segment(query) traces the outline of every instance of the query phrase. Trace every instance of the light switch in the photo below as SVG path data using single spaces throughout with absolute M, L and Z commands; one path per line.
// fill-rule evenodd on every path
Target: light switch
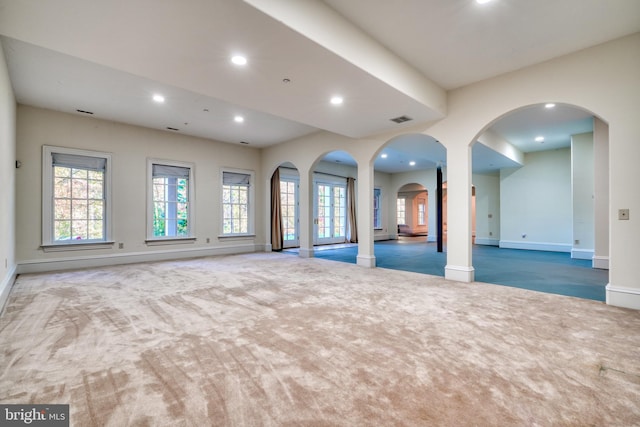
M 629 220 L 629 209 L 619 209 L 618 214 L 618 219 L 621 220 Z

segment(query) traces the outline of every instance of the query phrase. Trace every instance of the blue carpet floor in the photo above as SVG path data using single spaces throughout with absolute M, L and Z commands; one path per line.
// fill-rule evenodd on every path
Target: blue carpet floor
M 605 301 L 605 287 L 608 282 L 608 271 L 591 268 L 591 260 L 571 259 L 568 253 L 506 249 L 481 245 L 474 245 L 472 255 L 476 281 L 503 285 L 600 301 Z M 446 262 L 446 253 L 437 253 L 436 244 L 422 241 L 399 239 L 401 240 L 376 242 L 374 248 L 377 267 L 400 270 L 443 276 Z M 314 257 L 337 261 L 355 263 L 357 254 L 357 246 L 342 248 L 316 250 Z

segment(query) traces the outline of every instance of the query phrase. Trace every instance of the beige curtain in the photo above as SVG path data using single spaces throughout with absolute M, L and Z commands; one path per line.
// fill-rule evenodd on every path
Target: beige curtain
M 281 213 L 281 203 L 280 180 L 279 169 L 276 169 L 271 179 L 271 242 L 273 251 L 281 251 L 283 247 L 282 214 Z
M 355 178 L 347 178 L 347 240 L 352 243 L 357 243 L 358 241 L 357 233 L 356 214 Z

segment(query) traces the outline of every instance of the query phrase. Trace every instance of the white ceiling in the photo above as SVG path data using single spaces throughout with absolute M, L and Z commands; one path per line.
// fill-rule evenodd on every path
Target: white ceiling
M 180 133 L 232 143 L 248 142 L 253 147 L 263 147 L 322 130 L 357 138 L 402 128 L 439 118 L 437 105 L 427 105 L 348 60 L 297 32 L 240 0 L 185 0 L 178 2 L 158 2 L 154 0 L 91 2 L 80 0 L 0 0 L 0 34 L 18 102 L 77 114 L 76 109 L 94 112 L 93 117 L 165 130 L 170 126 Z M 336 10 L 356 32 L 394 53 L 390 59 L 448 90 L 640 31 L 640 0 L 497 0 L 481 6 L 473 0 L 399 0 L 392 2 L 364 0 L 270 0 L 295 9 L 303 4 Z M 588 113 L 559 105 L 552 111 L 536 108 L 518 111 L 496 123 L 492 130 L 526 152 L 569 144 L 569 135 L 590 130 Z M 431 167 L 441 161 L 443 150 L 428 136 L 402 138 L 387 147 L 389 157 L 375 166 L 390 171 L 406 170 L 409 160 L 416 160 L 416 167 Z M 473 149 L 475 170 L 510 163 L 477 143 Z M 238 52 L 248 55 L 249 64 L 240 69 L 229 62 L 230 55 Z M 327 102 L 334 93 L 344 96 L 344 104 L 337 107 Z M 414 119 L 400 126 L 389 120 L 402 114 Z M 546 143 L 532 146 L 532 135 L 544 134 Z M 150 101 L 155 92 L 167 97 L 164 105 Z M 239 113 L 245 117 L 244 123 L 235 123 L 232 118 Z

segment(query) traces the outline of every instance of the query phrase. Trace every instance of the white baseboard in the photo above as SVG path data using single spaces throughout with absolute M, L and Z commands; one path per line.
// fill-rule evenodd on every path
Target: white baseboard
M 525 242 L 519 241 L 499 240 L 499 248 L 521 249 L 530 250 L 546 251 L 559 252 L 565 252 L 570 253 L 572 249 L 572 246 L 568 244 L 548 243 L 544 242 Z
M 575 249 L 575 248 L 571 250 L 571 258 L 573 259 L 577 259 L 592 260 L 594 255 L 594 250 L 582 249 Z
M 606 303 L 609 305 L 633 309 L 640 310 L 640 288 L 629 288 L 617 287 L 607 284 L 606 288 Z
M 445 265 L 445 279 L 461 282 L 465 282 L 467 283 L 475 281 L 475 271 L 473 267 L 459 266 Z
M 482 238 L 476 237 L 475 242 L 475 244 L 480 245 L 497 246 L 501 245 L 499 239 L 491 238 Z
M 75 257 L 55 258 L 21 261 L 17 267 L 17 274 L 32 273 L 73 269 L 145 262 L 150 262 L 177 259 L 256 252 L 264 250 L 264 245 L 251 244 L 246 244 L 212 247 L 177 249 L 158 250 L 143 252 L 111 254 Z
M 592 259 L 592 268 L 609 270 L 609 257 L 607 256 L 596 256 L 594 255 Z
M 0 313 L 2 313 L 4 309 L 6 303 L 8 299 L 9 294 L 14 283 L 17 275 L 15 264 L 8 272 L 7 274 L 0 284 Z
M 395 239 L 396 237 L 394 234 L 393 238 L 390 234 L 386 233 L 388 234 L 375 234 L 374 237 L 374 241 L 381 241 Z

